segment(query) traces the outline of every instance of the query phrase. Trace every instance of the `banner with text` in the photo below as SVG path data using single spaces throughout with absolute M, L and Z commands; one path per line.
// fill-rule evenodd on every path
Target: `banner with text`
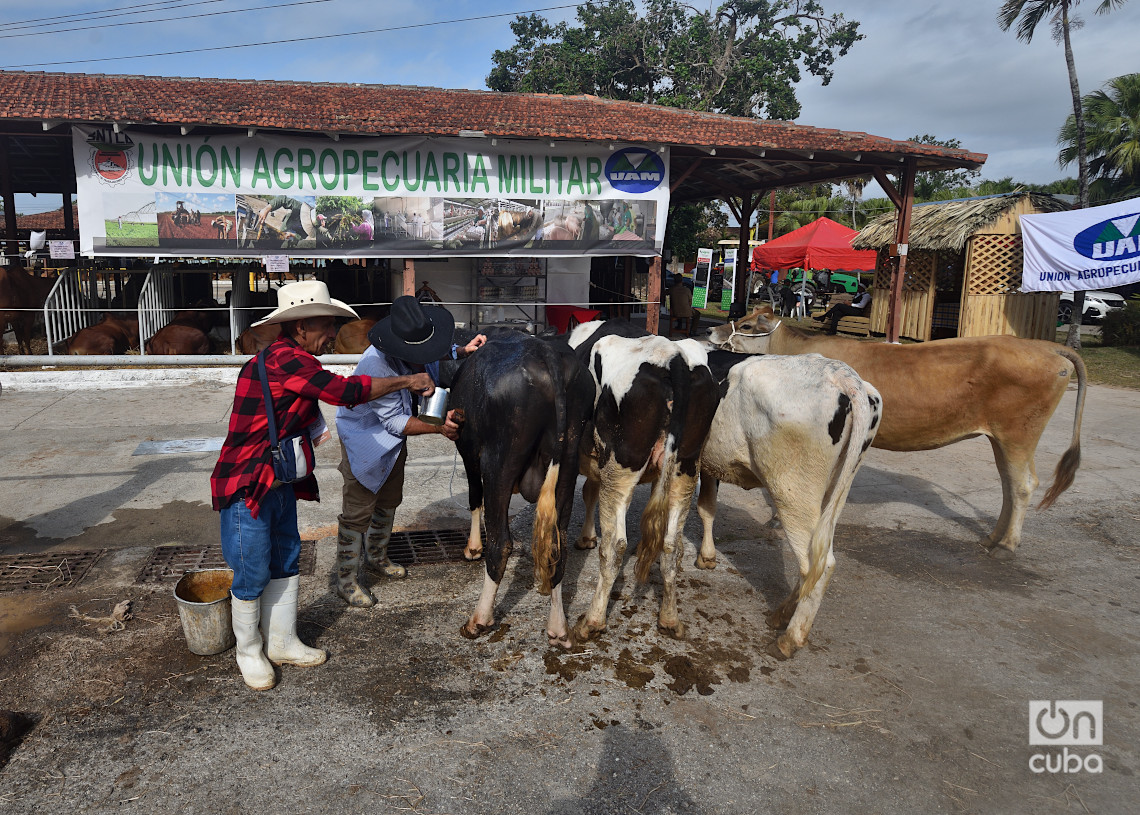
M 713 256 L 713 249 L 698 248 L 697 262 L 694 272 L 694 281 L 693 308 L 706 308 L 707 302 Z
M 157 136 L 141 131 L 77 126 L 73 128 L 73 149 L 77 180 L 81 252 L 116 256 L 258 256 L 271 253 L 302 257 L 380 257 L 524 255 L 528 256 L 607 255 L 653 256 L 661 253 L 669 203 L 668 150 L 618 145 L 608 149 L 578 144 L 496 139 L 401 137 L 330 140 L 268 135 Z
M 1064 212 L 1020 216 L 1024 250 L 1024 268 L 1021 291 L 1069 291 L 1111 288 L 1140 281 L 1140 197 L 1115 204 Z

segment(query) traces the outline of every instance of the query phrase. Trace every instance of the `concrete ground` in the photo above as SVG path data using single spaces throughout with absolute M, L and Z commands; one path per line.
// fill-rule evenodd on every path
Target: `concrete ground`
M 82 380 L 49 373 L 0 373 L 4 427 L 0 500 L 0 555 L 109 550 L 75 588 L 0 593 L 0 709 L 23 713 L 35 724 L 20 740 L 0 731 L 0 811 L 44 815 L 111 812 L 720 813 L 1135 812 L 1140 768 L 1140 616 L 1136 484 L 1140 482 L 1139 393 L 1092 386 L 1084 418 L 1083 463 L 1075 484 L 1048 512 L 1031 511 L 1016 559 L 994 562 L 978 545 L 1000 509 L 1000 489 L 988 442 L 975 439 L 925 454 L 870 452 L 843 514 L 836 541 L 838 566 L 806 648 L 786 663 L 769 658 L 764 617 L 786 594 L 790 564 L 763 494 L 724 487 L 716 531 L 721 563 L 714 572 L 692 568 L 700 521 L 691 513 L 679 597 L 687 638 L 673 641 L 655 628 L 660 578 L 637 586 L 628 565 L 612 596 L 607 634 L 568 655 L 545 645 L 546 599 L 534 594 L 527 546 L 530 509 L 520 503 L 513 527 L 520 542 L 497 603 L 498 631 L 475 643 L 457 635 L 479 594 L 483 566 L 465 563 L 416 568 L 405 581 L 380 581 L 375 610 L 348 610 L 330 591 L 339 482 L 334 444 L 318 451 L 324 503 L 302 505 L 301 526 L 317 543 L 317 569 L 302 579 L 301 635 L 331 653 L 322 668 L 284 668 L 277 689 L 256 695 L 242 685 L 231 652 L 205 658 L 188 652 L 169 585 L 134 582 L 154 546 L 217 542 L 207 483 L 216 452 L 132 455 L 142 442 L 221 438 L 226 428 L 234 373 L 179 373 L 167 383 L 131 381 L 105 370 Z M 406 498 L 396 526 L 457 526 L 466 523 L 466 482 L 449 442 L 431 437 L 412 439 Z M 1031 747 L 1029 704 L 1038 699 L 1103 701 L 1101 746 Z M 564 591 L 571 619 L 585 611 L 597 576 L 595 553 L 572 550 Z M 1050 425 L 1036 457 L 1045 484 L 1070 437 L 1075 399 L 1070 391 Z M 120 632 L 70 614 L 103 617 L 124 598 L 134 600 L 134 616 Z M 1032 773 L 1029 763 L 1040 753 L 1064 759 L 1061 772 Z

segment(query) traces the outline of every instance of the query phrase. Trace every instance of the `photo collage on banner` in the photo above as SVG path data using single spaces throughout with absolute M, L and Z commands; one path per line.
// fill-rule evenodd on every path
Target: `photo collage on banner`
M 593 254 L 653 256 L 660 253 L 668 204 L 668 153 L 637 147 L 592 149 L 578 145 L 551 148 L 496 140 L 497 150 L 474 152 L 467 140 L 413 138 L 365 139 L 329 147 L 327 140 L 262 136 L 160 137 L 131 132 L 113 133 L 95 128 L 76 128 L 73 143 L 79 186 L 81 252 L 116 255 L 215 255 L 254 256 L 271 252 L 302 256 L 431 256 L 521 254 L 542 256 Z

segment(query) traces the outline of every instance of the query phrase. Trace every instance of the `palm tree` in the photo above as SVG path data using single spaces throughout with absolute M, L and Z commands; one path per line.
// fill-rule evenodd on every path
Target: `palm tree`
M 851 200 L 851 213 L 852 227 L 858 230 L 857 219 L 857 208 L 869 179 L 864 177 L 855 177 L 843 181 L 842 184 Z
M 1121 75 L 1109 81 L 1105 87 L 1082 98 L 1082 110 L 1085 123 L 1090 179 L 1090 198 L 1095 201 L 1132 197 L 1140 193 L 1140 73 Z M 1078 148 L 1075 117 L 1069 116 L 1060 131 L 1058 141 L 1062 146 L 1058 163 L 1064 168 L 1077 157 Z
M 1078 208 L 1086 208 L 1088 204 L 1088 166 L 1085 124 L 1070 37 L 1071 28 L 1082 25 L 1080 19 L 1070 16 L 1070 10 L 1079 4 L 1080 0 L 1005 0 L 998 11 L 998 23 L 1005 32 L 1017 21 L 1016 37 L 1026 43 L 1030 43 L 1038 26 L 1045 18 L 1049 18 L 1054 40 L 1063 42 L 1072 98 L 1078 168 Z M 1083 316 L 1084 290 L 1078 290 L 1074 296 L 1074 315 L 1065 345 L 1080 350 L 1080 324 Z M 1096 10 L 1098 14 L 1106 13 L 1122 6 L 1128 0 L 1102 0 Z

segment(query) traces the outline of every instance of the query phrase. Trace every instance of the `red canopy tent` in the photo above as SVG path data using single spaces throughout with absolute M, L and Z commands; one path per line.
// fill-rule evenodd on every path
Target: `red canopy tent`
M 864 271 L 874 271 L 876 263 L 876 252 L 872 250 L 853 250 L 850 241 L 859 233 L 828 218 L 822 217 L 812 223 L 770 241 L 754 249 L 752 256 L 752 271 L 795 268 Z

